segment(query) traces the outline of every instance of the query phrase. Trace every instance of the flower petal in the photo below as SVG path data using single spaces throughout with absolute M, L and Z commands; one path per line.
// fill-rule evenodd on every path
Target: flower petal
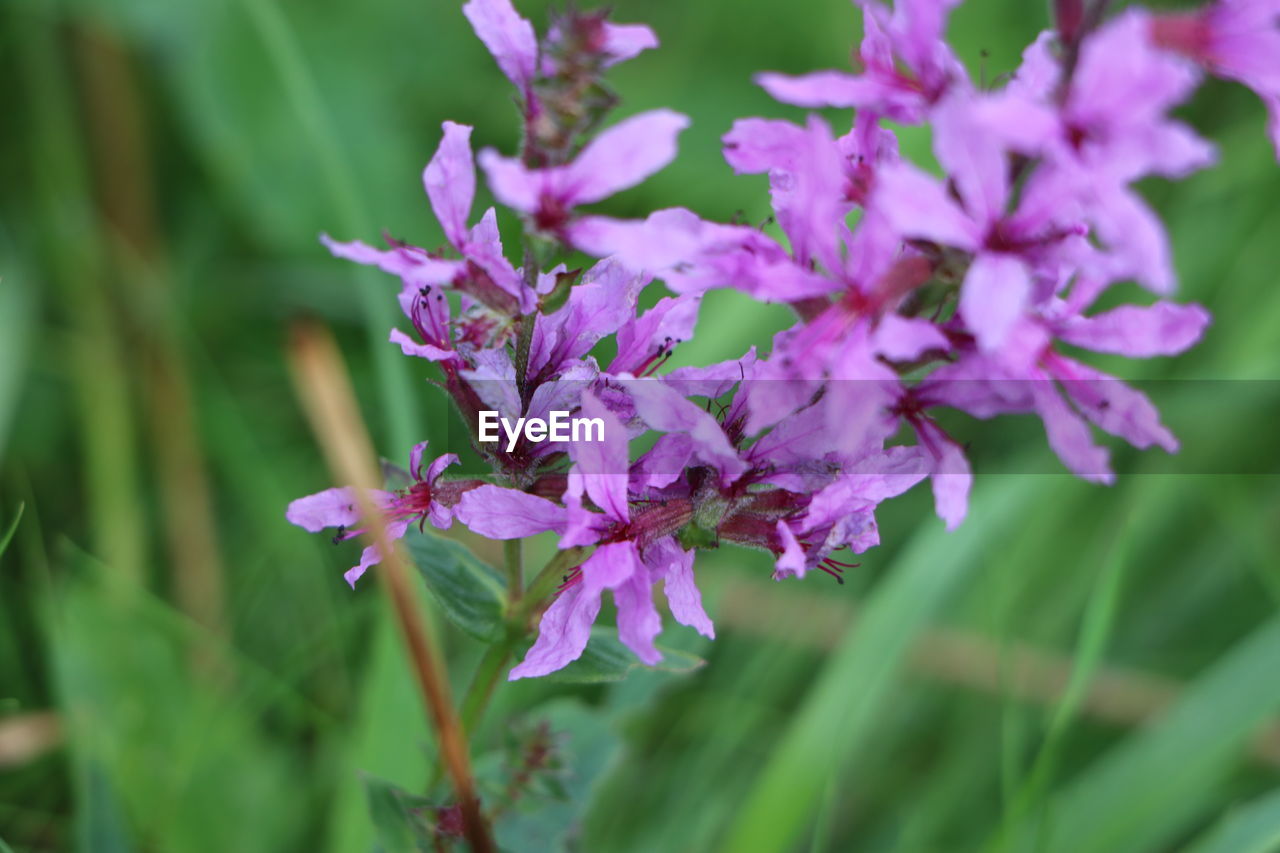
M 912 421 L 921 441 L 936 462 L 930 474 L 937 515 L 945 522 L 947 530 L 955 530 L 967 515 L 968 499 L 973 480 L 970 466 L 963 448 L 953 440 L 931 419 L 923 417 Z
M 731 483 L 744 473 L 747 467 L 727 438 L 721 426 L 714 417 L 661 381 L 654 379 L 628 381 L 627 390 L 636 405 L 637 414 L 650 428 L 666 432 L 680 432 L 689 434 L 694 444 L 694 452 L 703 461 L 718 468 L 723 484 Z
M 457 354 L 450 350 L 443 349 L 429 344 L 420 344 L 398 329 L 392 329 L 389 338 L 390 342 L 399 345 L 404 355 L 423 358 L 435 362 L 450 360 L 457 358 Z
M 603 131 L 565 168 L 560 189 L 568 206 L 598 201 L 637 184 L 669 163 L 676 155 L 676 136 L 690 124 L 687 117 L 666 109 L 659 109 L 631 117 Z
M 523 93 L 527 93 L 534 76 L 537 64 L 537 40 L 532 26 L 529 21 L 519 16 L 509 0 L 470 0 L 461 9 L 480 39 L 494 57 L 500 69 Z
M 539 627 L 539 635 L 522 662 L 509 673 L 509 680 L 544 675 L 560 669 L 581 656 L 590 638 L 590 630 L 600 609 L 602 592 L 606 589 L 615 589 L 643 568 L 632 542 L 624 541 L 599 546 L 581 567 L 581 580 L 560 595 L 544 614 Z
M 590 638 L 590 630 L 600 609 L 602 589 L 587 589 L 585 582 L 581 582 L 560 594 L 545 612 L 540 622 L 538 636 L 522 662 L 510 671 L 508 679 L 512 681 L 522 678 L 542 676 L 561 669 L 581 656 Z
M 651 571 L 651 577 L 664 579 L 664 593 L 673 617 L 680 623 L 694 628 L 701 634 L 711 639 L 715 637 L 714 626 L 704 610 L 700 591 L 696 585 L 693 569 L 695 552 L 683 550 L 671 537 L 658 540 L 643 551 L 642 558 Z
M 310 532 L 318 532 L 328 527 L 347 527 L 355 525 L 360 520 L 354 494 L 349 487 L 335 487 L 291 501 L 286 511 L 286 520 Z
M 805 554 L 796 537 L 784 520 L 778 520 L 775 529 L 783 548 L 782 552 L 777 558 L 772 578 L 779 580 L 790 577 L 803 578 L 807 569 Z
M 1095 351 L 1121 354 L 1133 358 L 1173 355 L 1183 352 L 1198 341 L 1211 319 L 1207 311 L 1199 305 L 1179 305 L 1162 301 L 1149 306 L 1128 305 L 1087 317 L 1071 318 L 1058 329 L 1058 337 L 1068 343 Z
M 976 249 L 980 241 L 981 229 L 949 196 L 941 182 L 913 165 L 903 162 L 886 165 L 877 174 L 876 186 L 872 195 L 872 204 L 901 236 L 926 238 L 947 245 L 970 250 Z
M 545 183 L 544 175 L 536 170 L 527 169 L 518 159 L 505 157 L 487 148 L 480 151 L 477 158 L 479 164 L 484 171 L 490 188 L 494 196 L 503 204 L 516 210 L 527 213 L 533 213 L 538 207 Z
M 993 134 L 979 124 L 976 108 L 979 98 L 955 95 L 948 98 L 936 107 L 933 114 L 934 128 L 934 149 L 940 163 L 953 181 L 970 215 L 980 223 L 992 223 L 1003 214 L 1008 191 L 1006 153 Z
M 519 539 L 551 530 L 562 533 L 565 529 L 566 509 L 547 499 L 527 493 L 490 484 L 486 484 L 464 492 L 455 508 L 454 516 L 476 534 L 492 539 Z
M 890 313 L 881 318 L 874 333 L 874 345 L 877 352 L 892 361 L 913 361 L 929 350 L 949 351 L 951 347 L 946 337 L 934 323 L 917 318 L 909 318 Z
M 467 223 L 475 192 L 474 164 L 470 146 L 471 127 L 445 120 L 442 126 L 444 135 L 436 152 L 423 172 L 423 182 L 434 212 L 451 244 L 460 249 L 467 240 Z
M 634 372 L 660 352 L 669 352 L 673 346 L 691 338 L 697 321 L 701 298 L 694 295 L 661 298 L 651 309 L 619 328 L 616 336 L 617 354 L 607 369 L 608 373 Z
M 1018 320 L 1023 316 L 1030 291 L 1030 278 L 1022 261 L 1011 255 L 981 251 L 975 257 L 962 285 L 959 308 L 966 325 L 975 335 L 981 349 L 989 352 L 998 349 L 1005 343 Z
M 399 276 L 415 288 L 430 285 L 445 285 L 451 283 L 464 266 L 458 262 L 427 257 L 423 251 L 400 248 L 380 250 L 359 241 L 339 242 L 322 233 L 320 240 L 334 256 L 366 265 L 375 266 L 384 271 Z
M 783 103 L 809 108 L 834 107 L 851 108 L 878 104 L 884 97 L 884 87 L 875 80 L 838 71 L 830 70 L 794 76 L 770 72 L 760 73 L 754 79 L 771 97 Z
M 582 440 L 570 443 L 569 452 L 582 478 L 586 493 L 596 505 L 614 520 L 624 522 L 629 519 L 627 492 L 630 462 L 628 454 L 628 437 L 625 428 L 615 415 L 594 395 L 588 391 L 581 395 L 580 417 L 597 419 L 602 423 L 603 441 Z
M 1050 446 L 1066 467 L 1078 476 L 1089 481 L 1110 484 L 1115 480 L 1109 465 L 1109 455 L 1106 449 L 1094 443 L 1089 427 L 1083 419 L 1066 404 L 1048 377 L 1040 376 L 1027 383 L 1035 401 L 1035 405 L 1043 423 Z
M 605 22 L 603 26 L 604 38 L 603 52 L 608 58 L 604 61 L 605 68 L 633 58 L 644 50 L 656 48 L 659 43 L 655 34 L 648 26 L 640 24 L 616 24 Z
M 1050 369 L 1078 411 L 1104 431 L 1123 438 L 1138 449 L 1145 449 L 1156 444 L 1171 454 L 1178 450 L 1178 442 L 1171 432 L 1161 423 L 1158 410 L 1146 395 L 1130 387 L 1120 380 L 1063 356 L 1055 356 Z
M 647 568 L 637 560 L 636 570 L 630 578 L 614 589 L 614 598 L 617 609 L 617 621 L 619 638 L 646 665 L 657 665 L 663 657 L 654 644 L 654 640 L 661 630 L 661 618 L 652 597 L 652 584 L 648 576 Z

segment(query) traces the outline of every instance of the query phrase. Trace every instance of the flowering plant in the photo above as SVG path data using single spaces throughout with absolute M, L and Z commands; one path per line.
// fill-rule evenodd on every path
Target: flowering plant
M 725 159 L 738 174 L 767 174 L 777 229 L 711 222 L 682 207 L 655 211 L 640 221 L 595 214 L 591 206 L 646 179 L 672 161 L 686 117 L 662 108 L 604 125 L 617 100 L 602 81 L 608 68 L 658 46 L 652 31 L 584 11 L 561 14 L 541 39 L 507 0 L 469 0 L 462 10 L 517 92 L 523 139 L 515 156 L 470 147 L 471 128 L 448 121 L 422 180 L 449 246 L 432 250 L 390 241 L 387 249 L 323 238 L 333 254 L 398 275 L 406 328 L 389 334 L 406 356 L 432 362 L 491 472 L 486 478 L 449 478 L 453 452 L 426 462 L 426 442 L 412 450 L 409 486 L 371 495 L 393 539 L 427 523 L 445 530 L 456 521 L 482 537 L 511 542 L 504 629 L 494 634 L 493 671 L 501 670 L 536 625 L 536 639 L 507 675 L 515 679 L 554 674 L 584 656 L 607 591 L 616 606 L 618 639 L 644 665 L 660 663 L 658 585 L 674 620 L 714 637 L 695 574 L 697 553 L 727 543 L 769 552 L 779 581 L 818 570 L 841 579 L 849 560 L 878 544 L 878 504 L 928 479 L 938 515 L 949 530 L 964 522 L 973 480 L 966 451 L 936 417 L 947 408 L 979 418 L 1034 414 L 1062 465 L 1082 478 L 1108 484 L 1115 478 L 1094 427 L 1142 448 L 1177 449 L 1177 441 L 1143 393 L 1089 365 L 1080 351 L 1146 358 L 1178 354 L 1198 342 L 1210 320 L 1203 307 L 1173 302 L 1176 277 L 1162 225 L 1132 185 L 1150 175 L 1177 180 L 1214 163 L 1214 147 L 1168 113 L 1193 93 L 1204 71 L 1241 81 L 1258 92 L 1270 110 L 1269 132 L 1280 153 L 1280 4 L 1274 0 L 1213 0 L 1196 12 L 1162 16 L 1135 7 L 1107 20 L 1104 1 L 1056 0 L 1054 29 L 1042 32 L 999 88 L 978 87 L 944 40 L 946 17 L 958 0 L 860 0 L 865 30 L 854 71 L 759 75 L 757 83 L 784 105 L 853 110 L 847 131 L 811 114 L 803 123 L 761 118 L 739 119 L 723 137 Z M 703 293 L 725 287 L 793 309 L 796 321 L 767 345 L 726 362 L 664 371 L 672 350 L 694 335 Z M 311 532 L 336 526 L 339 541 L 360 533 L 356 494 L 342 486 L 295 500 L 286 517 Z M 494 207 L 472 222 L 477 161 L 496 200 L 519 219 L 524 234 L 518 267 L 504 251 Z M 893 126 L 928 125 L 939 174 L 900 156 Z M 551 531 L 561 554 L 525 587 L 518 542 Z M 557 413 L 571 413 L 598 426 L 598 440 L 545 433 Z M 490 415 L 528 428 L 497 441 L 481 441 Z M 353 585 L 381 556 L 371 545 L 345 577 Z M 641 293 L 657 280 L 671 292 L 641 311 Z M 1154 296 L 1141 298 L 1117 285 L 1131 280 Z

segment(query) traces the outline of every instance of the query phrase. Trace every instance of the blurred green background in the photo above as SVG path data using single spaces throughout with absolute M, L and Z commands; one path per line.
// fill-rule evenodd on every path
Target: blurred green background
M 430 373 L 383 341 L 394 316 L 395 281 L 329 258 L 316 235 L 375 241 L 382 229 L 425 246 L 442 242 L 418 181 L 445 118 L 476 125 L 475 142 L 513 149 L 517 129 L 509 88 L 452 1 L 7 0 L 0 7 L 0 69 L 6 92 L 0 158 L 0 536 L 23 510 L 0 564 L 0 838 L 16 851 L 352 851 L 395 846 L 377 835 L 367 802 L 382 780 L 421 793 L 434 749 L 387 611 L 373 583 L 350 592 L 340 577 L 356 553 L 284 523 L 289 499 L 332 485 L 291 391 L 284 355 L 289 321 L 310 314 L 338 332 L 381 453 L 396 461 L 424 436 L 450 450 L 441 396 L 423 381 Z M 1060 476 L 999 473 L 1058 469 L 1032 420 L 973 430 L 979 476 L 969 521 L 947 536 L 921 491 L 884 507 L 883 541 L 841 587 L 823 577 L 773 585 L 761 556 L 731 549 L 699 557 L 699 575 L 719 637 L 711 644 L 672 624 L 663 638 L 709 661 L 691 675 L 639 672 L 620 684 L 575 688 L 539 683 L 502 687 L 475 748 L 483 774 L 508 731 L 549 718 L 570 767 L 569 801 L 534 806 L 504 837 L 511 849 L 611 851 L 1280 851 L 1280 464 L 1273 394 L 1280 329 L 1280 178 L 1255 97 L 1237 87 L 1211 81 L 1183 112 L 1221 147 L 1222 164 L 1181 184 L 1143 186 L 1171 228 L 1183 297 L 1206 303 L 1216 318 L 1201 347 L 1183 358 L 1125 366 L 1123 376 L 1212 380 L 1173 388 L 1160 402 L 1195 466 L 1121 451 L 1125 476 L 1111 489 Z M 710 218 L 766 218 L 764 179 L 732 177 L 717 143 L 736 116 L 800 116 L 762 96 L 750 74 L 844 66 L 859 23 L 844 0 L 618 0 L 615 20 L 649 22 L 664 44 L 612 74 L 626 113 L 667 105 L 693 117 L 677 163 L 607 207 L 620 216 L 681 203 Z M 954 44 L 976 75 L 1006 73 L 1047 18 L 1043 2 L 970 0 L 953 17 Z M 682 363 L 736 356 L 778 327 L 779 313 L 714 293 Z M 457 631 L 441 629 L 456 687 L 464 686 L 480 649 Z M 910 131 L 903 148 L 927 160 L 928 137 Z M 519 4 L 541 26 L 545 3 Z

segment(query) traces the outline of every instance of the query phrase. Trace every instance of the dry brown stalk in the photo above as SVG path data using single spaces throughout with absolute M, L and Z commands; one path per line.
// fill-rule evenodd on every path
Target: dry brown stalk
M 377 548 L 382 560 L 375 573 L 388 594 L 414 667 L 414 673 L 436 733 L 443 761 L 463 814 L 465 836 L 474 852 L 489 853 L 495 850 L 477 796 L 465 737 L 452 702 L 445 664 L 432 639 L 411 589 L 405 558 L 388 535 L 384 518 L 370 497 L 370 490 L 380 488 L 378 460 L 360 415 L 348 373 L 330 333 L 316 324 L 300 322 L 294 328 L 289 355 L 295 386 L 334 480 L 353 487 L 366 536 Z

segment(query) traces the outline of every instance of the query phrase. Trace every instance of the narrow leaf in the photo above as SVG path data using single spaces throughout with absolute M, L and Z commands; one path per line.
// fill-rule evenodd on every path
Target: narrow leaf
M 20 503 L 13 519 L 4 533 L 0 537 L 0 557 L 4 554 L 16 531 L 24 510 L 25 504 Z
M 1280 850 L 1280 789 L 1259 798 L 1228 814 L 1187 849 L 1186 853 L 1275 853 Z
M 1057 799 L 1053 807 L 1053 833 L 1047 848 L 1052 851 L 1090 850 L 1094 853 L 1123 853 L 1164 847 L 1220 803 L 1224 782 L 1236 766 L 1250 737 L 1266 719 L 1280 709 L 1280 679 L 1275 678 L 1275 661 L 1280 658 L 1280 619 L 1274 619 L 1254 630 L 1193 683 L 1184 696 L 1159 721 L 1127 738 L 1075 780 Z
M 890 573 L 874 591 L 862 617 L 847 634 L 787 727 L 721 849 L 727 851 L 750 849 L 762 853 L 789 851 L 819 810 L 823 786 L 869 736 L 902 666 L 903 657 L 912 639 L 988 552 L 997 535 L 1047 489 L 1045 480 L 1030 478 L 978 496 L 967 524 L 950 534 L 935 526 L 920 533 L 896 561 Z

